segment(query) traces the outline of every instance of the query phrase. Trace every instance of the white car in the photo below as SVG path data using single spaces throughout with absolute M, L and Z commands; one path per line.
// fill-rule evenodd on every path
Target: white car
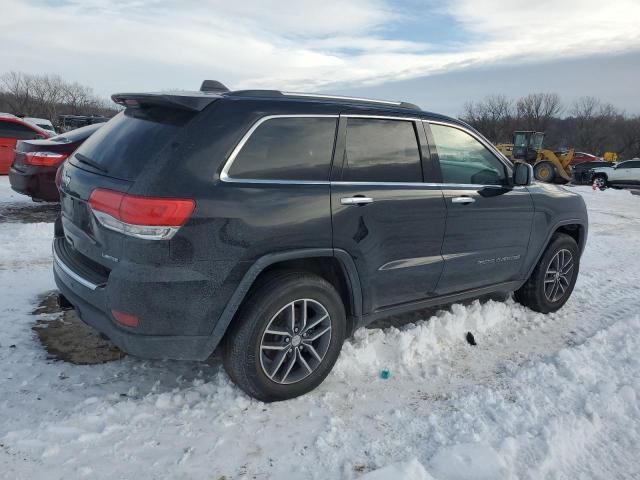
M 23 120 L 27 122 L 37 126 L 45 130 L 50 131 L 54 133 L 57 133 L 51 121 L 42 118 L 28 117 L 24 117 Z
M 634 158 L 634 159 L 621 162 L 615 165 L 606 167 L 601 167 L 593 169 L 592 180 L 596 187 L 605 188 L 611 186 L 640 186 L 640 158 Z

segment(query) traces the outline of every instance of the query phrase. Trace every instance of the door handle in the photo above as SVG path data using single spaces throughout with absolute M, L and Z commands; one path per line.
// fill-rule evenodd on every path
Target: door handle
M 341 205 L 364 205 L 372 203 L 374 201 L 373 198 L 361 196 L 355 196 L 353 197 L 342 197 L 340 201 Z
M 464 196 L 460 196 L 462 197 L 456 197 L 452 198 L 452 203 L 455 204 L 470 204 L 475 202 L 475 198 Z

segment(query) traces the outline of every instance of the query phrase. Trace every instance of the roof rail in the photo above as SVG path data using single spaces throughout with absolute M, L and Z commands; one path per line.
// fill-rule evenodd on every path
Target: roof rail
M 358 97 L 314 93 L 292 92 L 285 92 L 277 90 L 239 90 L 229 92 L 230 95 L 238 96 L 257 97 L 302 97 L 312 99 L 316 99 L 339 100 L 349 102 L 359 102 L 382 105 L 392 106 L 416 110 L 422 110 L 417 105 L 406 102 L 374 99 Z
M 395 106 L 421 110 L 418 106 L 407 102 L 382 100 L 359 97 L 355 97 L 336 95 L 296 92 L 282 92 L 282 95 L 287 96 L 307 97 L 312 98 L 330 99 L 350 101 L 355 101 Z

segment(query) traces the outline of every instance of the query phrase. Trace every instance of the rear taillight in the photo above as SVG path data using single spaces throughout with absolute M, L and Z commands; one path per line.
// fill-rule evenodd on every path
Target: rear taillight
M 134 328 L 138 326 L 139 322 L 138 317 L 132 314 L 115 310 L 112 310 L 112 314 L 118 323 L 122 325 L 127 327 Z
M 123 234 L 143 239 L 156 240 L 170 239 L 189 218 L 195 206 L 195 201 L 188 199 L 164 198 L 136 196 L 105 189 L 96 189 L 91 193 L 88 203 L 98 221 L 105 227 Z
M 41 166 L 54 167 L 60 165 L 68 156 L 68 154 L 65 154 L 53 152 L 29 152 L 24 154 L 24 160 L 25 164 L 35 166 Z

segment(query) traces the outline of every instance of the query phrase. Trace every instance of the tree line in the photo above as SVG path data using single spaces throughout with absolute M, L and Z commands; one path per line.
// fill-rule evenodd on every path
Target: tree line
M 514 100 L 502 95 L 490 95 L 480 101 L 468 102 L 464 105 L 460 118 L 478 130 L 494 143 L 511 143 L 513 132 L 517 130 L 531 130 L 545 132 L 545 147 L 555 150 L 570 148 L 600 156 L 607 151 L 617 152 L 622 159 L 640 157 L 640 115 L 627 115 L 612 105 L 590 96 L 581 97 L 566 106 L 557 93 L 532 93 Z
M 20 72 L 8 72 L 0 76 L 0 112 L 6 112 L 21 116 L 45 118 L 56 124 L 59 115 L 98 115 L 111 116 L 117 112 L 117 106 L 109 100 L 100 97 L 93 92 L 92 88 L 75 82 L 66 81 L 58 75 L 46 74 L 31 74 Z

